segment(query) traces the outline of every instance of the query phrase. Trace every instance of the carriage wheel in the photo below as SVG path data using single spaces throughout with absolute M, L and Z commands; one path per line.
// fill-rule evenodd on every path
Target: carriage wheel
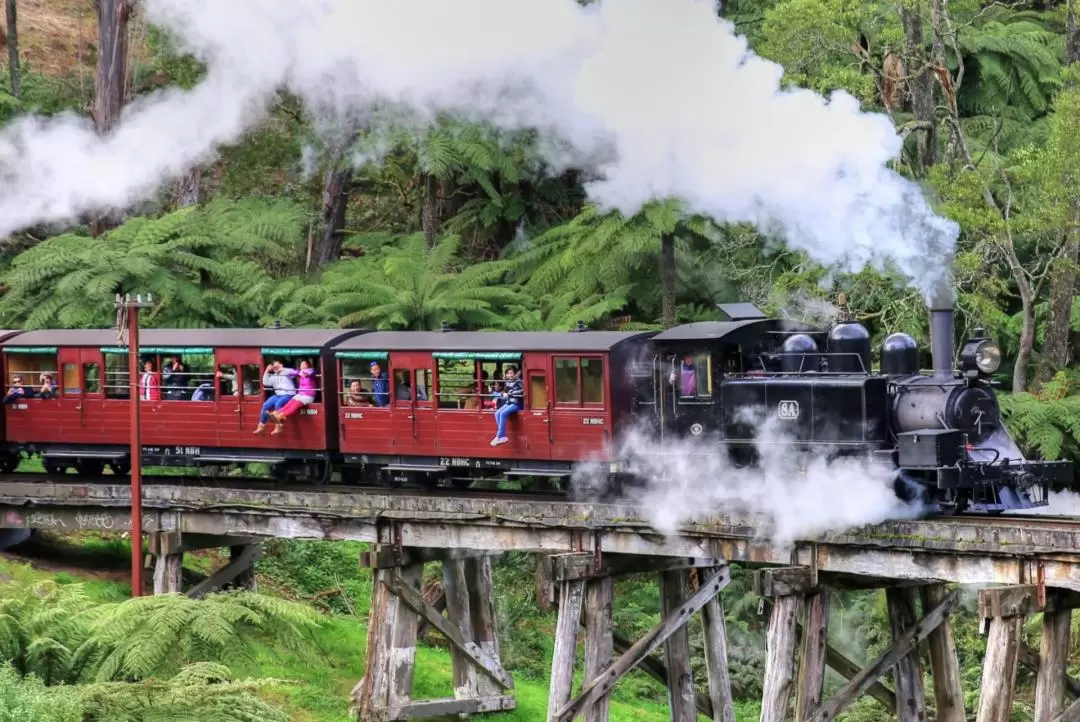
M 46 458 L 41 461 L 45 472 L 51 475 L 62 475 L 66 472 L 66 468 L 62 467 L 58 461 Z
M 126 476 L 130 474 L 130 463 L 126 460 L 113 460 L 107 463 L 115 476 Z
M 0 461 L 0 472 L 7 474 L 15 473 L 21 463 L 21 459 L 20 455 L 16 454 L 14 455 L 3 457 Z

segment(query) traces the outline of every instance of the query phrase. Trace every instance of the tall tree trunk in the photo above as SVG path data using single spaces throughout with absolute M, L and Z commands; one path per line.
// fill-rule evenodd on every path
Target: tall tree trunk
M 664 234 L 661 239 L 660 269 L 662 302 L 662 320 L 664 328 L 673 328 L 676 324 L 676 274 L 675 251 L 675 236 L 670 234 Z
M 21 81 L 17 24 L 17 0 L 6 0 L 7 43 L 8 47 L 10 83 L 13 97 L 21 98 Z
M 432 174 L 426 174 L 424 178 L 425 196 L 422 211 L 421 223 L 428 248 L 433 248 L 437 243 L 441 225 L 442 209 L 442 201 L 440 191 L 440 184 L 438 178 Z
M 341 167 L 345 156 L 341 151 L 334 154 L 333 164 L 326 172 L 323 197 L 323 234 L 312 255 L 311 266 L 317 268 L 340 259 L 342 254 L 343 236 L 346 225 L 347 209 L 353 184 L 353 169 L 351 164 Z
M 1078 256 L 1078 226 L 1080 222 L 1080 199 L 1074 199 L 1067 226 L 1062 235 L 1064 246 L 1060 257 L 1055 263 L 1051 278 L 1049 318 L 1042 360 L 1037 370 L 1035 380 L 1036 388 L 1050 379 L 1054 374 L 1067 367 L 1071 349 L 1070 338 L 1072 307 L 1075 294 Z M 1074 0 L 1069 0 L 1067 7 L 1067 38 L 1065 58 L 1068 66 L 1080 61 L 1080 29 L 1075 10 Z
M 916 137 L 917 149 L 917 173 L 923 176 L 936 161 L 936 133 L 934 87 L 934 79 L 929 66 L 925 45 L 920 3 L 908 1 L 899 8 L 905 35 L 905 64 L 908 75 L 908 85 L 910 89 L 912 112 L 916 121 L 920 123 L 925 129 L 919 131 Z M 935 46 L 940 42 L 934 39 Z
M 197 205 L 200 201 L 200 191 L 202 171 L 201 166 L 196 166 L 191 169 L 176 182 L 174 189 L 174 204 L 177 209 Z
M 97 0 L 98 28 L 98 61 L 95 82 L 95 96 L 93 114 L 96 132 L 100 135 L 107 135 L 119 120 L 125 101 L 125 84 L 128 54 L 128 23 L 133 0 Z M 93 217 L 90 224 L 92 234 L 96 236 L 114 226 L 116 220 L 108 215 L 103 214 Z

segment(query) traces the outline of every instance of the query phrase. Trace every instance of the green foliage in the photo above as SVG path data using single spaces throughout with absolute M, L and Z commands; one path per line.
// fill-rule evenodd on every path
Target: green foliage
M 290 716 L 259 698 L 255 693 L 279 682 L 275 680 L 234 681 L 228 668 L 218 664 L 198 663 L 185 666 L 167 681 L 151 680 L 136 683 L 114 682 L 94 684 L 79 688 L 81 700 L 90 718 L 120 722 L 178 722 L 197 719 L 203 722 L 289 722 Z
M 1080 395 L 1076 394 L 1077 383 L 1080 379 L 1074 372 L 1060 372 L 1037 393 L 1026 392 L 999 396 L 1002 413 L 1012 434 L 1019 444 L 1040 454 L 1043 459 L 1056 460 L 1064 457 L 1076 458 L 1080 443 Z
M 75 689 L 68 687 L 48 687 L 35 676 L 25 677 L 9 664 L 1 664 L 0 669 L 0 722 L 84 722 L 87 713 Z
M 250 294 L 267 286 L 272 273 L 290 269 L 297 260 L 304 218 L 299 208 L 288 202 L 249 199 L 237 202 L 216 201 L 204 207 L 182 209 L 156 219 L 135 218 L 97 239 L 71 233 L 50 238 L 18 256 L 2 279 L 10 289 L 0 301 L 0 316 L 8 326 L 23 328 L 80 328 L 110 326 L 114 320 L 113 298 L 116 293 L 153 293 L 156 306 L 144 316 L 147 325 L 191 327 L 206 326 L 246 327 L 255 323 L 259 303 Z
M 303 541 L 279 539 L 271 539 L 264 543 L 265 556 L 258 563 L 259 574 L 272 581 L 285 595 L 315 598 L 332 612 L 363 615 L 370 606 L 372 581 L 370 571 L 358 568 L 357 560 L 361 552 L 368 545 L 355 542 Z M 334 594 L 326 594 L 335 590 L 341 590 Z
M 308 607 L 276 598 L 243 592 L 229 592 L 210 595 L 200 601 L 181 595 L 162 595 L 135 598 L 121 603 L 103 605 L 97 608 L 88 646 L 98 663 L 94 674 L 97 681 L 138 680 L 163 671 L 176 671 L 189 663 L 214 661 L 232 663 L 249 659 L 255 643 L 271 639 L 293 653 L 309 650 L 309 634 L 319 623 L 318 615 Z
M 508 310 L 528 305 L 528 299 L 516 289 L 501 283 L 510 268 L 506 262 L 468 264 L 458 254 L 460 240 L 454 235 L 443 236 L 434 248 L 428 248 L 423 234 L 413 234 L 382 246 L 369 256 L 337 263 L 326 269 L 317 285 L 303 286 L 297 283 L 279 287 L 271 296 L 271 305 L 278 317 L 297 325 L 322 320 L 348 327 L 373 327 L 381 329 L 435 330 L 443 321 L 462 328 L 507 328 L 513 322 Z

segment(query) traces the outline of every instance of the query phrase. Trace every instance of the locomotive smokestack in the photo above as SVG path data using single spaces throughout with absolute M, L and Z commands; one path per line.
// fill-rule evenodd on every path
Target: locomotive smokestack
M 952 377 L 953 370 L 954 304 L 954 297 L 951 287 L 943 284 L 932 297 L 930 305 L 930 323 L 931 345 L 934 376 L 939 377 Z

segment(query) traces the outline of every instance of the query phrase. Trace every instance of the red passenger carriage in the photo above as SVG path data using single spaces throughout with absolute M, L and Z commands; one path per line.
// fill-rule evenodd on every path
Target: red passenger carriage
M 651 333 L 599 331 L 561 332 L 442 332 L 376 332 L 352 337 L 333 346 L 341 380 L 340 445 L 347 479 L 387 472 L 391 480 L 429 482 L 451 475 L 460 483 L 475 476 L 498 475 L 568 478 L 575 463 L 584 460 L 607 460 L 613 435 L 632 417 L 633 390 L 627 370 Z M 516 366 L 525 390 L 525 409 L 511 417 L 507 429 L 509 444 L 490 446 L 495 430 L 493 393 L 507 366 Z M 373 361 L 389 383 L 386 406 L 376 396 L 370 369 Z
M 309 476 L 327 476 L 329 459 L 336 451 L 337 394 L 322 391 L 339 387 L 331 344 L 362 331 L 315 329 L 144 329 L 140 335 L 140 360 L 152 363 L 158 387 L 142 405 L 143 462 L 150 465 L 193 464 L 272 463 L 278 472 L 301 469 Z M 5 447 L 9 456 L 21 452 L 42 454 L 45 469 L 54 474 L 73 467 L 82 474 L 100 474 L 106 464 L 121 475 L 129 470 L 130 390 L 127 347 L 118 346 L 115 329 L 34 331 L 22 333 L 0 344 L 4 353 L 6 386 L 17 373 L 29 377 L 30 386 L 43 373 L 52 373 L 56 389 L 54 398 L 27 398 L 5 407 Z M 288 423 L 280 436 L 256 436 L 252 434 L 267 393 L 260 382 L 267 363 L 280 359 L 287 366 L 297 365 L 304 358 L 316 367 L 316 400 Z

